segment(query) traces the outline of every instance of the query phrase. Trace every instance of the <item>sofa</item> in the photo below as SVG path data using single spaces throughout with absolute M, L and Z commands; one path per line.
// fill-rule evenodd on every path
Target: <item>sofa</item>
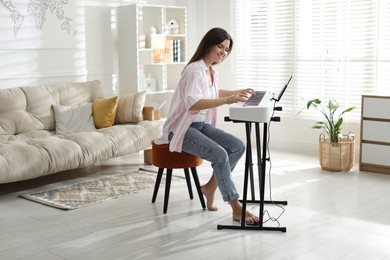
M 67 170 L 89 166 L 99 161 L 140 151 L 148 148 L 153 140 L 162 134 L 162 120 L 154 121 L 143 120 L 142 111 L 144 105 L 146 92 L 135 93 L 122 97 L 104 97 L 104 88 L 99 80 L 93 81 L 42 85 L 30 87 L 20 87 L 5 89 L 0 89 L 0 183 L 7 183 L 36 178 L 47 175 Z

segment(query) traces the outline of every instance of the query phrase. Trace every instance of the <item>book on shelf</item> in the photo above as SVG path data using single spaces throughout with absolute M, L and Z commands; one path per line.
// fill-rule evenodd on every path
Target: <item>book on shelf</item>
M 166 63 L 176 62 L 180 62 L 181 58 L 180 57 L 180 40 L 166 40 L 165 42 L 164 61 Z
M 171 61 L 176 62 L 180 62 L 180 47 L 181 49 L 180 44 L 180 40 L 173 40 L 173 60 Z
M 138 48 L 142 49 L 146 48 L 146 41 L 145 34 L 139 34 L 138 37 Z
M 181 61 L 181 55 L 180 51 L 181 49 L 180 40 L 165 40 L 163 45 L 161 44 L 154 44 L 152 45 L 153 51 L 153 62 L 156 63 L 161 63 L 159 62 L 168 63 L 176 63 Z
M 165 48 L 164 61 L 165 63 L 169 63 L 173 62 L 173 41 L 171 40 L 165 40 Z

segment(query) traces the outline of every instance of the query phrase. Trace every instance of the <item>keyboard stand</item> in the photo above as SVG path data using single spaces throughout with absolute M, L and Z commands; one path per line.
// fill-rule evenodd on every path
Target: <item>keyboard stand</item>
M 266 167 L 267 153 L 268 123 L 264 123 L 263 136 L 263 145 L 261 148 L 260 127 L 258 122 L 232 120 L 228 117 L 225 117 L 225 121 L 229 121 L 235 123 L 245 123 L 247 144 L 246 145 L 245 171 L 244 178 L 243 197 L 240 201 L 242 204 L 242 217 L 240 225 L 217 225 L 218 230 L 226 229 L 245 230 L 257 230 L 276 231 L 287 232 L 287 227 L 265 227 L 263 224 L 264 208 L 264 204 L 278 204 L 287 205 L 287 201 L 267 201 L 264 199 L 265 187 L 265 179 Z M 253 170 L 251 142 L 251 132 L 252 124 L 255 124 L 256 145 L 259 183 L 260 200 L 255 200 L 255 192 Z M 258 226 L 250 225 L 245 224 L 245 215 L 247 203 L 259 204 L 259 216 L 260 222 Z M 247 196 L 248 190 L 248 182 L 250 179 L 251 199 L 248 200 Z

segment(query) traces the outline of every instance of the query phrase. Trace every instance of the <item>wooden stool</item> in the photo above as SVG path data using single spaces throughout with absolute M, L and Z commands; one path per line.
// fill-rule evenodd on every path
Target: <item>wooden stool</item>
M 165 192 L 164 201 L 164 206 L 163 210 L 164 214 L 167 212 L 169 197 L 170 187 L 173 169 L 184 169 L 185 176 L 189 193 L 190 199 L 193 199 L 192 187 L 190 178 L 189 169 L 191 169 L 192 174 L 195 184 L 200 200 L 203 209 L 206 209 L 205 203 L 202 192 L 201 192 L 199 179 L 197 174 L 196 167 L 202 164 L 203 160 L 193 155 L 183 152 L 182 153 L 172 152 L 169 151 L 169 145 L 167 144 L 158 145 L 152 142 L 152 164 L 159 168 L 155 185 L 152 199 L 152 203 L 155 202 L 162 177 L 165 168 L 167 169 L 166 174 Z

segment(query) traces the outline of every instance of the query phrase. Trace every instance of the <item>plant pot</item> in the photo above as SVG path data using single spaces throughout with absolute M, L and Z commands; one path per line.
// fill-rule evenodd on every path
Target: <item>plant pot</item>
M 319 139 L 319 144 L 320 162 L 322 169 L 330 171 L 334 171 L 339 172 L 343 171 L 348 172 L 352 169 L 354 162 L 354 138 L 348 138 L 342 139 L 337 143 L 331 142 L 327 137 L 326 139 L 324 134 L 320 134 Z

